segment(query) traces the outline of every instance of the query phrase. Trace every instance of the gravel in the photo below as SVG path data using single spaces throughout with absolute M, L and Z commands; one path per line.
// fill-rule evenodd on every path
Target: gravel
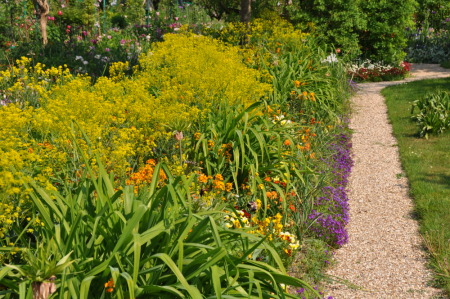
M 415 80 L 450 76 L 450 71 L 431 64 L 413 64 L 412 77 L 400 81 L 359 84 L 359 90 L 352 100 L 352 114 L 350 125 L 354 132 L 352 141 L 354 165 L 349 182 L 350 221 L 348 225 L 349 242 L 335 252 L 336 265 L 328 271 L 329 275 L 339 278 L 342 283 L 335 283 L 327 286 L 327 295 L 336 298 L 444 298 L 440 291 L 429 285 L 432 277 L 430 270 L 426 268 L 427 256 L 423 246 L 423 241 L 419 235 L 417 221 L 412 217 L 413 203 L 408 194 L 408 182 L 403 173 L 400 162 L 396 139 L 392 136 L 392 128 L 388 121 L 386 104 L 379 91 L 387 86 Z

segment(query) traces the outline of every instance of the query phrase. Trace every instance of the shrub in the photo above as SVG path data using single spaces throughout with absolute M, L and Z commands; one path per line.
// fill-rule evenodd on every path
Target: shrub
M 417 0 L 418 5 L 415 14 L 415 19 L 417 23 L 417 27 L 425 27 L 434 28 L 434 30 L 438 31 L 445 28 L 447 26 L 448 18 L 450 18 L 450 2 L 443 0 Z
M 286 6 L 286 11 L 288 15 L 288 19 L 295 24 L 307 31 L 315 32 L 319 43 L 337 48 L 341 48 L 341 50 L 352 58 L 361 53 L 358 41 L 358 32 L 366 27 L 366 21 L 364 13 L 360 6 L 359 1 L 331 0 L 313 0 L 301 1 L 297 0 Z M 312 26 L 304 26 L 312 23 Z
M 415 0 L 395 0 L 391 1 L 360 1 L 362 11 L 364 11 L 367 24 L 367 28 L 359 31 L 359 40 L 364 57 L 373 61 L 382 61 L 387 64 L 397 65 L 403 60 L 406 54 L 403 49 L 405 49 L 407 44 L 407 40 L 404 34 L 404 28 L 413 26 L 413 21 L 412 17 L 415 7 Z
M 420 136 L 423 137 L 428 138 L 429 134 L 434 133 L 440 134 L 450 127 L 450 93 L 445 91 L 437 91 L 439 92 L 430 93 L 418 100 L 414 101 L 411 109 L 412 119 L 416 121 L 420 129 Z M 416 108 L 419 110 L 417 114 L 414 114 Z
M 439 63 L 444 62 L 450 58 L 450 19 L 446 19 L 442 29 L 438 30 L 427 26 L 407 30 L 408 41 L 408 45 L 406 49 L 407 55 L 405 59 L 411 62 L 420 63 Z

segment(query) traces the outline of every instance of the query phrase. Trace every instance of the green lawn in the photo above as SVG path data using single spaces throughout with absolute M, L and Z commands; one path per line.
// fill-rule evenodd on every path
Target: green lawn
M 425 94 L 439 89 L 450 91 L 450 78 L 445 79 L 438 79 L 418 81 L 389 87 L 384 89 L 381 93 L 385 96 L 389 112 L 389 117 L 393 127 L 395 136 L 398 142 L 402 164 L 410 183 L 411 193 L 416 205 L 416 213 L 421 225 L 421 231 L 428 249 L 432 257 L 430 263 L 436 274 L 436 284 L 450 294 L 450 132 L 448 131 L 439 136 L 430 136 L 429 139 L 419 138 L 419 128 L 411 119 L 411 103 Z

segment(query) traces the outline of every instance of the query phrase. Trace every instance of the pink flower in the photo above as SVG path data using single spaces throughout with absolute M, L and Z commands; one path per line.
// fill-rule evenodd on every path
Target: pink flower
M 177 17 L 173 18 L 176 20 L 174 21 L 178 21 L 179 18 Z
M 184 132 L 178 131 L 174 134 L 174 138 L 178 141 L 180 141 L 184 138 L 183 133 Z
M 63 15 L 62 11 L 58 11 L 57 13 L 59 16 Z

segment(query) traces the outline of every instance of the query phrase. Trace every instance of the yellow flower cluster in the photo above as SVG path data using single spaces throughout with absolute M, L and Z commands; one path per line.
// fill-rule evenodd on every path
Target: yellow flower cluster
M 30 66 L 31 62 L 31 58 L 23 57 L 20 59 L 16 60 L 16 65 L 11 67 L 12 68 L 0 72 L 0 90 L 4 91 L 3 97 L 9 101 L 23 106 L 27 103 L 35 106 L 39 104 L 40 98 L 43 94 L 56 84 L 60 84 L 67 80 L 71 80 L 72 76 L 67 66 L 63 66 L 46 68 L 44 64 L 38 63 L 34 66 Z
M 284 250 L 286 254 L 291 254 L 292 250 L 296 250 L 300 247 L 300 243 L 299 240 L 297 240 L 295 235 L 288 232 L 280 232 L 278 236 L 280 239 L 288 242 L 288 248 Z
M 14 222 L 22 218 L 21 212 L 23 210 L 19 207 L 15 207 L 11 204 L 9 204 L 3 203 L 5 204 L 0 204 L 0 238 L 4 238 L 8 230 Z
M 0 73 L 0 203 L 10 204 L 15 209 L 20 201 L 27 202 L 30 190 L 26 190 L 25 183 L 31 179 L 47 189 L 55 189 L 62 180 L 71 183 L 78 181 L 86 166 L 77 149 L 81 149 L 90 159 L 89 163 L 95 170 L 96 160 L 92 157 L 98 157 L 108 171 L 113 172 L 118 179 L 128 178 L 126 183 L 137 187 L 148 184 L 154 175 L 154 160 L 148 160 L 173 139 L 173 131 L 189 126 L 199 120 L 221 102 L 247 106 L 267 95 L 272 86 L 261 82 L 261 72 L 246 65 L 241 51 L 237 48 L 209 38 L 186 33 L 177 35 L 166 35 L 164 42 L 156 44 L 152 51 L 141 56 L 139 68 L 133 69 L 133 74 L 128 76 L 129 66 L 125 61 L 113 64 L 110 70 L 111 78 L 101 77 L 93 84 L 91 78 L 85 75 L 71 76 L 66 66 L 48 68 L 41 63 L 31 66 L 31 59 L 25 58 L 18 60 L 16 65 Z M 216 175 L 197 185 L 193 190 L 205 201 L 222 200 L 233 191 L 233 184 Z M 176 174 L 185 172 L 184 155 L 180 154 Z M 7 222 L 15 220 L 11 216 L 0 223 L 0 230 L 7 229 Z M 223 150 L 223 155 L 231 160 L 231 150 L 228 145 Z M 130 174 L 129 166 L 137 164 L 137 170 Z M 160 182 L 164 181 L 166 175 L 160 172 Z M 210 140 L 207 145 L 214 148 L 214 141 Z M 201 134 L 196 134 L 193 138 L 200 138 Z M 200 175 L 199 181 L 206 179 Z
M 218 105 L 219 101 L 225 101 L 231 104 L 239 103 L 247 106 L 265 95 L 271 90 L 271 86 L 260 82 L 260 72 L 249 68 L 242 62 L 243 58 L 238 47 L 229 46 L 207 37 L 188 33 L 176 35 L 168 34 L 164 36 L 165 42 L 158 44 L 153 51 L 140 57 L 140 62 L 143 71 L 139 79 L 147 88 L 151 88 L 166 106 L 174 103 L 187 105 L 185 109 L 179 106 L 178 111 L 184 111 L 193 104 L 201 109 L 210 109 Z
M 242 23 L 229 23 L 224 27 L 219 30 L 220 38 L 232 44 L 237 45 L 242 42 L 242 39 L 246 36 L 250 43 L 260 42 L 265 44 L 263 45 L 276 51 L 280 52 L 282 45 L 289 43 L 291 45 L 298 47 L 302 47 L 305 40 L 308 36 L 308 34 L 296 29 L 287 21 L 279 17 L 275 17 L 271 19 L 255 19 L 250 23 L 251 31 L 250 35 L 246 24 Z M 214 31 L 211 29 L 207 29 L 207 34 L 210 31 Z
M 224 216 L 225 223 L 225 227 L 228 228 L 242 228 L 242 224 L 246 227 L 250 227 L 250 223 L 248 218 L 245 215 L 244 211 L 238 210 L 237 209 L 236 213 L 233 212 Z
M 275 216 L 269 217 L 264 218 L 266 219 L 260 220 L 256 217 L 252 217 L 252 222 L 255 226 L 256 228 L 255 232 L 259 233 L 263 235 L 269 235 L 269 239 L 273 239 L 273 237 L 278 235 L 282 231 L 284 226 L 281 222 L 283 217 L 279 212 Z
M 114 81 L 120 81 L 124 79 L 125 77 L 125 72 L 129 70 L 129 62 L 127 61 L 125 62 L 116 62 L 111 65 L 109 69 L 110 78 Z

